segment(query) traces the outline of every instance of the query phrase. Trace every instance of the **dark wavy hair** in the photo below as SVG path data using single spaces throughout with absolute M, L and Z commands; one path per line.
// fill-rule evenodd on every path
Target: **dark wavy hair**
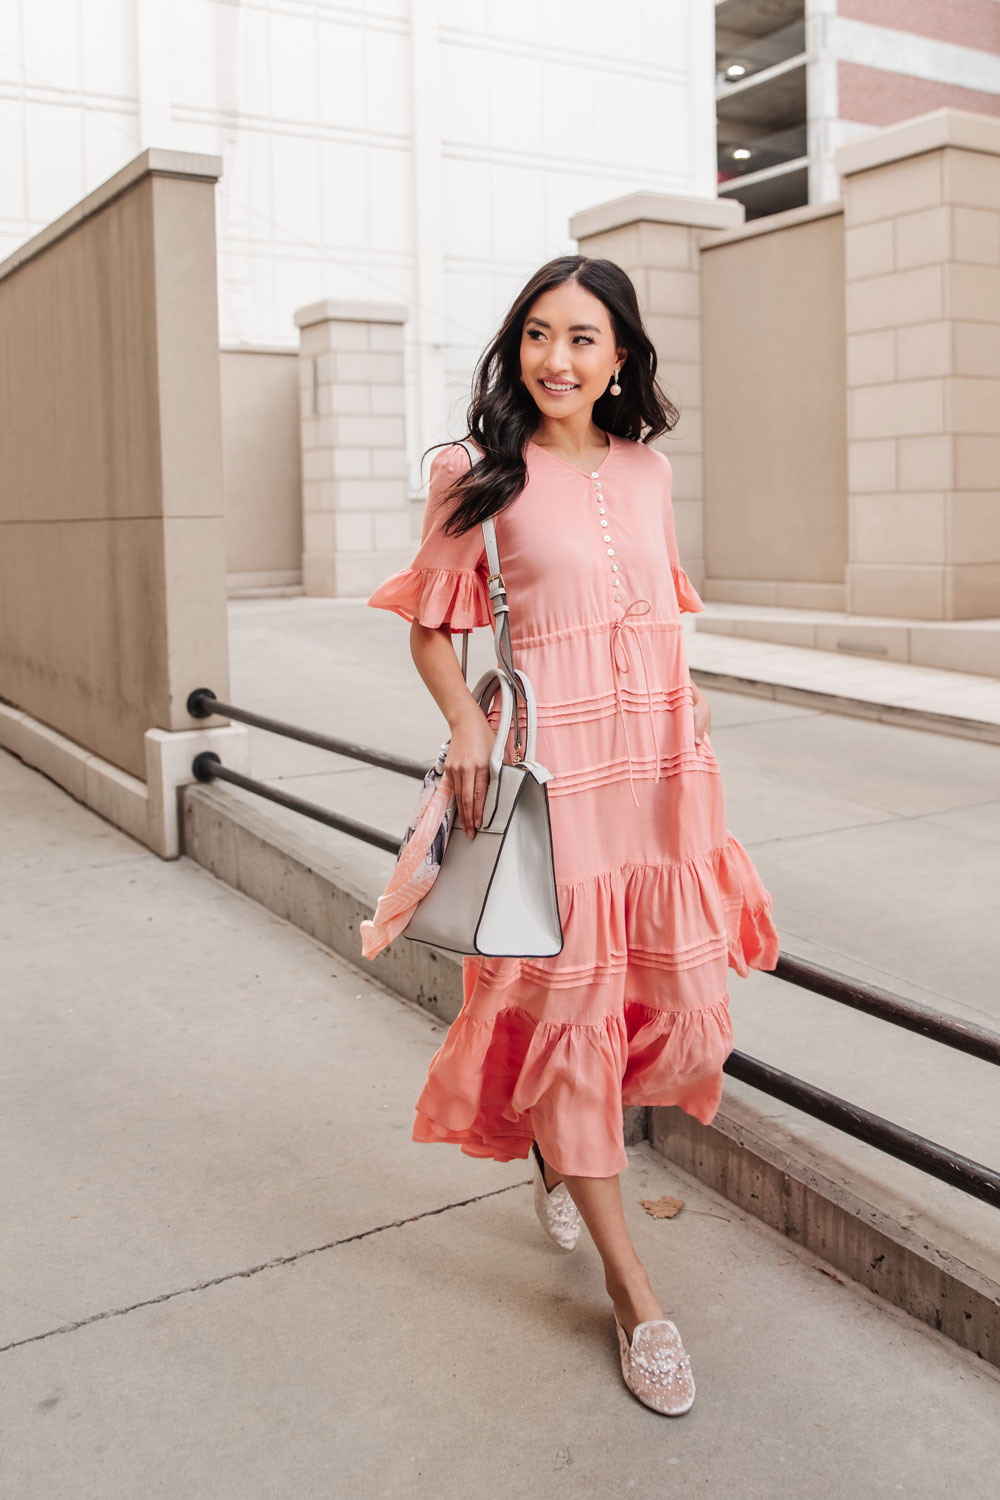
M 520 353 L 523 325 L 536 298 L 553 288 L 573 280 L 601 300 L 609 314 L 615 346 L 628 351 L 619 379 L 622 394 L 615 398 L 606 391 L 593 405 L 593 421 L 607 433 L 647 443 L 677 424 L 680 414 L 656 383 L 657 353 L 643 326 L 635 289 L 627 273 L 611 260 L 569 255 L 552 259 L 535 272 L 514 301 L 500 329 L 479 360 L 474 374 L 472 398 L 467 411 L 468 435 L 483 451 L 483 457 L 454 483 L 448 495 L 458 500 L 444 526 L 445 533 L 461 534 L 509 505 L 523 490 L 528 476 L 524 448 L 538 426 L 539 409 L 520 378 Z

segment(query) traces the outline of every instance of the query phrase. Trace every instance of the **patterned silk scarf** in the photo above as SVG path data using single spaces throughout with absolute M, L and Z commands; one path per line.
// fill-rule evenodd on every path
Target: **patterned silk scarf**
M 360 923 L 363 956 L 371 960 L 406 927 L 416 907 L 432 886 L 439 872 L 456 814 L 456 806 L 450 781 L 444 771 L 444 764 L 450 745 L 450 739 L 441 746 L 436 762 L 424 777 L 421 790 L 398 853 L 394 870 L 371 919 Z

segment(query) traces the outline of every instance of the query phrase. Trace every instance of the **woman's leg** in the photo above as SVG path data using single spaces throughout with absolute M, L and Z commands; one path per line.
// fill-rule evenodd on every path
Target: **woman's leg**
M 604 1265 L 606 1287 L 618 1318 L 630 1342 L 637 1322 L 663 1318 L 662 1309 L 653 1292 L 648 1275 L 628 1235 L 622 1202 L 619 1175 L 606 1178 L 566 1176 L 563 1180 L 589 1231 Z

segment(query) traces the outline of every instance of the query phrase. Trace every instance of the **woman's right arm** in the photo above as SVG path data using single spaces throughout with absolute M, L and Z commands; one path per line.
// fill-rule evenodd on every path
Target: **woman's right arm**
M 390 576 L 369 596 L 368 605 L 394 611 L 410 622 L 411 657 L 451 729 L 451 742 L 445 766 L 454 791 L 460 825 L 471 838 L 481 825 L 495 734 L 466 683 L 451 638 L 452 630 L 494 627 L 493 614 L 487 586 L 488 565 L 482 528 L 476 525 L 460 535 L 445 533 L 444 525 L 451 508 L 452 485 L 469 467 L 468 453 L 459 445 L 452 445 L 439 452 L 433 459 L 419 547 L 410 565 Z
M 452 739 L 444 766 L 456 795 L 456 809 L 463 832 L 473 838 L 481 824 L 489 778 L 489 761 L 495 742 L 495 732 L 463 677 L 459 660 L 451 641 L 451 625 L 425 626 L 414 619 L 410 633 L 411 654 L 419 673 L 450 727 Z

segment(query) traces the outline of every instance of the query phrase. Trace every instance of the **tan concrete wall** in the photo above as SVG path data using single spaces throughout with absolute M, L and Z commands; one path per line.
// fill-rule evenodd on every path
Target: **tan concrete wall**
M 297 352 L 260 349 L 222 350 L 221 357 L 222 422 L 226 564 L 229 589 L 296 585 L 302 581 L 301 463 L 299 433 L 299 360 Z
M 658 354 L 657 382 L 681 414 L 675 427 L 653 444 L 668 456 L 672 471 L 672 502 L 679 555 L 686 572 L 700 591 L 704 576 L 704 438 L 702 401 L 703 379 L 701 327 L 702 306 L 699 247 L 704 233 L 742 222 L 743 204 L 637 192 L 578 213 L 571 220 L 570 229 L 585 256 L 611 259 L 626 271 L 634 284 L 645 326 Z
M 1000 616 L 1000 121 L 946 108 L 862 138 L 836 152 L 845 201 L 807 206 L 744 225 L 719 217 L 732 204 L 636 193 L 575 214 L 570 226 L 584 253 L 616 260 L 631 276 L 659 355 L 661 383 L 682 412 L 681 423 L 657 445 L 671 457 L 680 555 L 706 602 L 946 622 Z M 975 672 L 987 653 L 970 650 Z
M 701 264 L 705 447 L 705 574 L 702 594 L 708 600 L 825 609 L 843 609 L 848 526 L 845 369 L 843 216 L 838 204 L 775 215 L 702 242 Z
M 679 423 L 656 444 L 671 460 L 678 549 L 686 570 L 705 599 L 826 608 L 842 608 L 847 544 L 842 217 L 838 205 L 796 210 L 744 226 L 741 204 L 636 193 L 584 211 L 570 222 L 582 254 L 613 259 L 627 271 L 636 287 L 644 322 L 658 352 L 658 381 L 682 414 Z
M 217 158 L 150 150 L 0 265 L 0 454 L 0 697 L 134 776 L 145 779 L 145 732 L 194 727 L 184 705 L 191 688 L 207 684 L 223 697 L 228 683 L 224 577 L 214 203 Z

